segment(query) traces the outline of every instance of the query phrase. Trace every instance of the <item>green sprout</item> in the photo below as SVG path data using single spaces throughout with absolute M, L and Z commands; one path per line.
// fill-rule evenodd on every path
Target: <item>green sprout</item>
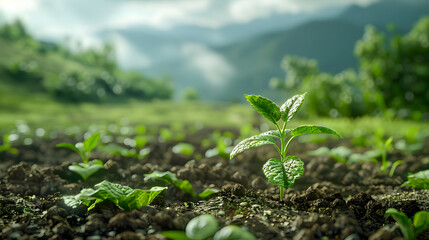
M 78 174 L 82 177 L 83 181 L 87 179 L 92 175 L 103 168 L 103 162 L 97 159 L 89 161 L 90 152 L 96 147 L 100 137 L 100 132 L 92 135 L 82 142 L 77 143 L 74 145 L 70 143 L 63 143 L 57 144 L 57 147 L 67 148 L 74 151 L 78 153 L 81 158 L 83 163 L 74 163 L 68 167 L 69 170 Z
M 8 152 L 12 154 L 17 154 L 18 152 L 18 150 L 16 148 L 12 147 L 12 144 L 15 139 L 11 138 L 11 136 L 10 134 L 6 134 L 4 135 L 3 136 L 3 143 L 4 144 L 0 145 L 0 153 L 4 152 Z
M 393 208 L 390 208 L 386 211 L 385 216 L 387 217 L 392 216 L 399 225 L 401 231 L 406 240 L 415 240 L 417 235 L 422 231 L 426 229 L 429 229 L 429 212 L 427 211 L 420 211 L 414 214 L 413 221 L 407 217 L 407 215 Z
M 394 173 L 394 172 L 399 165 L 403 163 L 403 160 L 398 160 L 393 163 L 393 164 L 389 161 L 387 159 L 387 153 L 392 151 L 393 147 L 392 145 L 393 137 L 389 137 L 386 141 L 378 141 L 377 144 L 381 154 L 381 164 L 376 158 L 370 159 L 375 163 L 380 165 L 378 169 L 382 173 L 386 175 L 387 175 L 387 170 L 391 165 L 391 168 L 389 172 L 389 176 L 392 177 Z
M 402 186 L 408 186 L 412 187 L 416 189 L 425 189 L 429 190 L 429 169 L 425 170 L 424 170 L 414 173 L 409 173 L 407 177 L 407 181 L 402 184 Z
M 276 126 L 277 130 L 271 130 L 246 139 L 237 144 L 230 154 L 231 159 L 237 155 L 249 149 L 263 145 L 270 144 L 274 145 L 280 155 L 280 159 L 272 158 L 267 161 L 263 167 L 263 172 L 269 181 L 280 187 L 280 199 L 283 199 L 284 195 L 285 189 L 292 187 L 297 179 L 301 177 L 304 171 L 304 164 L 301 159 L 295 156 L 287 155 L 287 151 L 292 140 L 296 137 L 306 134 L 317 134 L 322 133 L 335 135 L 342 138 L 340 134 L 326 127 L 321 126 L 307 125 L 300 126 L 293 129 L 286 129 L 287 125 L 297 112 L 303 103 L 306 93 L 300 95 L 296 95 L 289 99 L 280 107 L 270 100 L 261 96 L 251 95 L 245 95 L 247 100 L 253 108 L 263 116 L 272 122 Z M 279 125 L 280 120 L 283 120 L 283 127 Z M 280 140 L 280 147 L 276 144 L 278 139 Z M 286 141 L 286 138 L 290 133 L 291 137 Z
M 215 188 L 208 188 L 206 189 L 197 196 L 194 190 L 192 185 L 188 180 L 184 180 L 178 179 L 176 175 L 173 173 L 169 171 L 163 172 L 155 170 L 155 171 L 149 174 L 145 174 L 145 179 L 143 180 L 147 180 L 151 179 L 165 182 L 173 185 L 183 193 L 188 194 L 193 197 L 191 198 L 197 199 L 197 197 L 200 199 L 204 199 L 208 198 L 211 194 L 218 192 L 219 190 Z
M 104 180 L 104 181 L 95 185 L 94 188 L 95 189 L 89 188 L 82 189 L 80 193 L 76 195 L 67 196 L 63 196 L 64 201 L 67 206 L 74 208 L 82 204 L 88 206 L 88 211 L 95 207 L 97 204 L 106 200 L 110 201 L 114 203 L 121 208 L 125 210 L 130 211 L 134 209 L 139 209 L 143 206 L 147 206 L 150 202 L 154 200 L 156 196 L 160 194 L 167 187 L 153 187 L 149 190 L 133 189 L 129 187 L 118 184 L 112 183 L 108 181 Z

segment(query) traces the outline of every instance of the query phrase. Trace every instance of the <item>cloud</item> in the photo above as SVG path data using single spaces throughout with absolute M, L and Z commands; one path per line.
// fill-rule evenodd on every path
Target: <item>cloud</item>
M 108 38 L 114 43 L 116 56 L 120 64 L 126 69 L 135 69 L 146 68 L 150 67 L 152 63 L 149 58 L 142 53 L 142 51 L 138 50 L 123 37 L 118 34 L 113 34 Z
M 345 5 L 352 4 L 367 5 L 378 0 L 257 0 L 124 0 L 120 1 L 114 0 L 73 0 L 69 1 L 47 0 L 0 0 L 0 11 L 5 15 L 6 19 L 21 17 L 28 25 L 37 25 L 42 33 L 51 34 L 57 34 L 61 27 L 65 33 L 80 29 L 80 33 L 85 32 L 92 32 L 102 28 L 120 28 L 135 25 L 146 25 L 160 29 L 167 29 L 177 25 L 188 24 L 216 28 L 230 24 L 246 22 L 278 13 L 296 13 L 314 10 L 335 5 Z M 52 25 L 56 25 L 55 29 Z
M 219 54 L 212 51 L 206 47 L 200 44 L 190 43 L 184 45 L 182 49 L 182 54 L 184 55 L 188 62 L 189 67 L 194 69 L 198 71 L 208 82 L 211 86 L 220 88 L 224 86 L 232 77 L 234 73 L 234 70 L 231 66 L 226 59 Z

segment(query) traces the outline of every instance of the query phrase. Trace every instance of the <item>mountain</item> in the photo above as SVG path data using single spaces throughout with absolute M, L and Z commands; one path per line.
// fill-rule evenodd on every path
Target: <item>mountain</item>
M 344 69 L 357 66 L 358 62 L 353 53 L 355 42 L 362 37 L 366 25 L 371 24 L 384 31 L 388 24 L 395 24 L 395 33 L 407 33 L 422 16 L 429 14 L 429 0 L 385 0 L 376 2 L 366 7 L 355 6 L 339 7 L 296 15 L 292 14 L 279 14 L 245 23 L 239 23 L 217 28 L 212 28 L 190 25 L 178 26 L 165 30 L 155 29 L 142 25 L 119 29 L 106 29 L 98 33 L 102 39 L 110 39 L 122 49 L 128 50 L 118 53 L 123 68 L 136 68 L 147 74 L 154 76 L 166 75 L 171 77 L 178 93 L 188 87 L 195 87 L 204 100 L 221 100 L 242 99 L 242 93 L 260 93 L 269 91 L 268 82 L 273 77 L 282 77 L 286 73 L 279 67 L 284 55 L 297 55 L 318 60 L 321 71 L 336 73 Z
M 227 88 L 231 92 L 225 91 L 219 93 L 219 99 L 225 99 L 230 96 L 247 92 L 257 93 L 268 90 L 268 83 L 270 78 L 284 76 L 284 72 L 280 67 L 280 63 L 285 55 L 297 55 L 318 60 L 320 69 L 327 72 L 336 73 L 344 69 L 357 66 L 357 61 L 353 53 L 355 42 L 363 36 L 364 29 L 367 24 L 373 24 L 380 30 L 385 30 L 388 24 L 395 24 L 397 33 L 407 33 L 417 21 L 425 15 L 429 14 L 429 1 L 419 0 L 409 1 L 382 1 L 364 8 L 355 6 L 350 7 L 337 17 L 327 20 L 319 20 L 305 23 L 292 29 L 270 33 L 215 49 L 221 53 L 232 66 L 236 73 Z
M 429 14 L 429 1 L 425 0 L 385 0 L 383 1 L 374 3 L 374 4 L 366 8 L 358 6 L 352 6 L 345 10 L 339 17 L 340 18 L 358 25 L 362 25 L 371 24 L 381 29 L 385 28 L 387 24 L 393 23 L 398 30 L 407 31 L 411 28 L 420 17 Z

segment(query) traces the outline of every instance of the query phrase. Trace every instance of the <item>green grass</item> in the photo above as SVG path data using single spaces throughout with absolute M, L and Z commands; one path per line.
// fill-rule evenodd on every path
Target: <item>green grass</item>
M 189 102 L 157 101 L 147 102 L 132 100 L 126 102 L 114 104 L 97 104 L 93 103 L 75 104 L 58 102 L 47 95 L 42 93 L 30 93 L 24 89 L 18 90 L 5 84 L 0 84 L 0 129 L 6 131 L 14 128 L 16 121 L 22 120 L 32 127 L 41 127 L 47 129 L 59 129 L 70 126 L 77 125 L 82 127 L 86 127 L 93 124 L 101 124 L 116 123 L 125 118 L 132 124 L 159 125 L 176 123 L 185 124 L 191 124 L 197 122 L 201 122 L 206 125 L 216 127 L 231 127 L 238 126 L 242 123 L 251 121 L 253 114 L 247 106 L 236 104 L 205 104 L 197 102 Z
M 157 101 L 145 102 L 134 100 L 120 103 L 100 104 L 91 103 L 75 104 L 58 102 L 46 94 L 42 93 L 32 93 L 26 88 L 18 89 L 14 86 L 2 83 L 0 79 L 0 132 L 5 132 L 14 129 L 16 121 L 23 120 L 31 127 L 36 128 L 40 127 L 49 130 L 59 130 L 76 125 L 85 128 L 91 125 L 117 123 L 126 118 L 131 125 L 143 124 L 148 126 L 177 124 L 193 124 L 200 122 L 207 126 L 218 128 L 231 128 L 250 123 L 255 123 L 258 114 L 247 104 L 210 103 L 190 102 Z M 343 118 L 339 119 L 320 118 L 306 119 L 294 119 L 290 124 L 290 128 L 303 124 L 323 125 L 332 128 L 346 137 L 357 135 L 380 135 L 400 137 L 410 132 L 421 131 L 429 128 L 429 123 L 404 120 L 388 120 L 371 117 L 365 117 L 354 119 Z

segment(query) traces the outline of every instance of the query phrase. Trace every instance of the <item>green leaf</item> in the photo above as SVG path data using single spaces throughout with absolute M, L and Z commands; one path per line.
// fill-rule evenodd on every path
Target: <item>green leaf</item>
M 94 174 L 105 167 L 103 167 L 103 162 L 100 160 L 92 160 L 94 161 L 90 161 L 88 164 L 82 163 L 73 163 L 75 164 L 69 166 L 68 168 L 69 170 L 78 174 L 82 177 L 83 180 L 87 180 L 90 176 Z
M 408 181 L 402 184 L 402 186 L 410 186 L 417 189 L 429 189 L 429 169 L 427 170 L 423 170 L 416 173 L 409 173 L 407 177 Z
M 199 194 L 198 195 L 199 198 L 204 200 L 205 199 L 209 197 L 210 195 L 219 191 L 219 189 L 213 188 L 208 188 L 206 189 L 202 192 Z
M 100 137 L 100 133 L 96 133 L 87 138 L 83 143 L 83 148 L 86 152 L 90 152 L 96 147 Z
M 218 223 L 216 219 L 216 218 L 211 215 L 207 214 L 205 214 L 194 218 L 190 221 L 189 222 L 186 227 L 186 236 L 192 239 L 206 239 L 214 235 L 218 228 Z
M 216 233 L 214 237 L 213 236 L 213 240 L 234 240 L 238 239 L 249 240 L 256 240 L 256 238 L 252 234 L 245 230 L 237 226 L 233 225 L 229 225 L 224 227 Z
M 149 190 L 144 190 L 138 189 L 134 190 L 119 202 L 118 205 L 124 209 L 128 211 L 132 210 L 133 209 L 139 209 L 143 206 L 146 206 L 150 204 L 156 197 L 158 195 L 167 187 L 153 187 Z
M 143 206 L 147 206 L 153 199 L 163 191 L 167 187 L 153 187 L 149 190 L 133 189 L 127 186 L 122 185 L 109 182 L 105 180 L 105 181 L 95 185 L 93 190 L 90 188 L 86 189 L 82 189 L 80 193 L 74 196 L 64 196 L 63 198 L 66 204 L 71 204 L 68 206 L 75 207 L 79 204 L 84 204 L 89 206 L 88 210 L 92 209 L 96 204 L 105 200 L 109 200 L 122 208 L 129 211 L 133 209 L 138 209 Z
M 423 230 L 428 229 L 429 229 L 429 212 L 427 211 L 418 211 L 414 216 L 413 223 L 415 228 L 415 232 L 417 233 Z
M 407 216 L 405 213 L 400 212 L 393 208 L 389 208 L 386 212 L 385 215 L 386 217 L 391 216 L 392 216 L 399 225 L 400 228 L 402 233 L 407 240 L 412 240 L 416 239 L 411 221 Z
M 183 231 L 164 231 L 159 234 L 163 235 L 163 236 L 173 240 L 192 240 L 192 239 L 187 237 L 185 232 Z
M 74 151 L 80 154 L 80 152 L 78 148 L 74 145 L 69 143 L 60 143 L 56 145 L 56 147 L 60 147 L 69 149 Z
M 292 130 L 291 135 L 294 137 L 306 134 L 322 134 L 320 133 L 326 134 L 330 134 L 335 135 L 341 138 L 343 137 L 335 131 L 329 128 L 321 126 L 307 125 L 302 125 L 304 126 L 300 126 Z
M 149 174 L 145 174 L 145 180 L 152 179 L 160 180 L 174 185 L 174 186 L 178 188 L 181 192 L 189 194 L 194 198 L 196 198 L 196 195 L 194 191 L 191 183 L 187 180 L 181 180 L 177 178 L 175 174 L 169 171 L 163 172 L 162 172 L 155 170 L 155 171 Z
M 172 148 L 172 150 L 175 154 L 192 155 L 194 152 L 194 146 L 188 143 L 182 143 L 184 142 L 180 143 L 179 143 Z
M 266 118 L 268 119 L 275 124 L 279 120 L 281 116 L 280 109 L 275 103 L 268 99 L 261 96 L 253 95 L 245 95 L 245 96 L 247 100 L 253 108 Z
M 278 130 L 271 130 L 273 131 L 268 131 L 252 137 L 245 139 L 236 145 L 230 154 L 230 159 L 231 159 L 237 155 L 249 149 L 263 145 L 270 144 L 276 144 L 275 139 L 276 138 L 280 138 L 280 134 Z
M 289 99 L 281 106 L 280 110 L 282 119 L 286 122 L 290 121 L 295 115 L 300 108 L 304 100 L 305 96 L 308 93 L 305 93 L 301 95 L 296 95 Z
M 281 160 L 273 158 L 268 160 L 263 167 L 263 171 L 268 180 L 278 186 L 286 188 L 290 188 L 294 185 L 295 181 L 301 177 L 304 171 L 304 164 L 298 157 L 294 156 L 287 156 L 285 162 L 281 162 Z

